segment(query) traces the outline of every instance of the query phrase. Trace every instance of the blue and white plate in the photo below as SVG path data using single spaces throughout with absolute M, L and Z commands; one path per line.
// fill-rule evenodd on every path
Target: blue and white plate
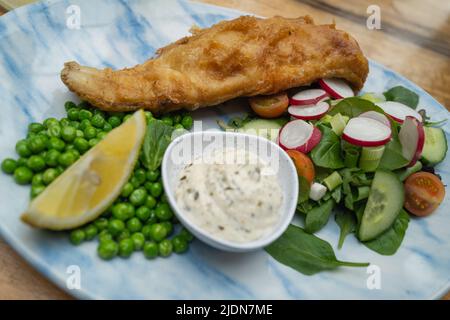
M 106 263 L 96 256 L 96 242 L 87 243 L 75 248 L 69 243 L 66 235 L 32 229 L 20 222 L 19 215 L 26 207 L 29 200 L 29 188 L 17 186 L 8 175 L 0 174 L 0 232 L 6 241 L 44 275 L 74 296 L 82 298 L 131 299 L 179 298 L 208 299 L 214 298 L 237 299 L 373 299 L 388 298 L 407 299 L 438 298 L 449 290 L 450 268 L 450 203 L 448 194 L 438 211 L 429 218 L 412 220 L 401 248 L 395 256 L 381 256 L 367 249 L 352 237 L 348 238 L 342 250 L 336 250 L 339 259 L 357 261 L 368 261 L 379 267 L 381 274 L 381 288 L 369 290 L 367 284 L 371 271 L 364 268 L 344 268 L 311 276 L 305 276 L 276 262 L 263 251 L 247 254 L 233 254 L 221 252 L 196 241 L 187 254 L 149 261 L 140 254 L 133 255 L 131 259 L 117 259 Z M 59 73 L 65 61 L 74 60 L 90 66 L 121 68 L 141 63 L 153 55 L 156 49 L 186 35 L 193 24 L 203 27 L 207 27 L 221 20 L 234 18 L 242 14 L 236 11 L 192 2 L 169 0 L 135 0 L 131 1 L 103 0 L 56 0 L 38 3 L 12 11 L 0 18 L 0 90 L 1 104 L 0 127 L 0 159 L 14 155 L 15 142 L 26 135 L 27 125 L 33 121 L 41 121 L 50 116 L 62 117 L 64 113 L 63 105 L 66 100 L 77 99 L 60 81 Z M 376 63 L 370 62 L 370 74 L 364 90 L 379 92 L 398 84 L 411 88 L 420 95 L 420 107 L 425 108 L 434 119 L 449 118 L 446 109 L 423 90 L 399 75 Z M 206 109 L 195 114 L 196 119 L 206 120 L 207 126 L 213 126 L 217 118 L 228 118 L 231 113 L 226 107 Z M 332 220 L 318 235 L 336 246 L 338 237 L 338 228 Z M 69 290 L 66 285 L 73 264 L 81 270 L 81 289 Z M 437 168 L 446 183 L 450 182 L 450 156 Z M 80 9 L 80 29 L 75 28 L 77 20 L 73 17 Z M 449 138 L 450 127 L 446 124 L 445 129 Z

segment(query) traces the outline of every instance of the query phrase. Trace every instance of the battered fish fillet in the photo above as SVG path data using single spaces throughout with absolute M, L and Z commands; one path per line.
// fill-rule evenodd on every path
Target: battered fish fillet
M 356 92 L 363 87 L 368 71 L 368 62 L 355 40 L 344 31 L 336 30 L 334 25 L 315 25 L 309 16 L 292 19 L 276 17 L 266 19 L 244 16 L 234 20 L 221 22 L 207 29 L 195 30 L 192 36 L 186 37 L 158 50 L 156 57 L 132 68 L 115 71 L 109 68 L 103 70 L 82 66 L 75 62 L 67 62 L 61 73 L 61 79 L 69 89 L 98 108 L 108 111 L 127 111 L 144 108 L 156 113 L 161 113 L 184 108 L 190 110 L 218 104 L 236 97 L 274 94 L 287 89 L 310 84 L 318 79 L 335 77 L 347 80 Z

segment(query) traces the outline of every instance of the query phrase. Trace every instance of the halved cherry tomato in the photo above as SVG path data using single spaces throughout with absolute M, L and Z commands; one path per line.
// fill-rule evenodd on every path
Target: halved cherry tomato
M 417 216 L 428 216 L 438 207 L 443 200 L 445 195 L 445 187 L 439 178 L 434 174 L 427 172 L 419 172 L 413 174 L 406 179 L 405 184 L 405 201 L 404 206 L 409 212 Z
M 288 150 L 287 153 L 290 156 L 294 163 L 297 170 L 297 172 L 299 176 L 303 176 L 310 184 L 314 181 L 315 174 L 315 170 L 314 165 L 310 158 L 306 155 L 298 151 L 294 150 Z
M 249 101 L 251 107 L 256 114 L 264 118 L 275 118 L 281 116 L 286 110 L 289 104 L 289 100 L 286 93 L 279 93 L 279 94 L 268 96 L 259 96 L 250 98 Z

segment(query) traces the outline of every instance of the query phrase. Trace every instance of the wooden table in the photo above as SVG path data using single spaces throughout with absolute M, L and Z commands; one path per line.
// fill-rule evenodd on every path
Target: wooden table
M 423 88 L 449 109 L 450 103 L 450 2 L 442 0 L 377 0 L 347 0 L 343 1 L 325 0 L 204 0 L 204 2 L 237 9 L 264 16 L 282 15 L 288 17 L 296 17 L 308 14 L 312 16 L 317 23 L 330 23 L 335 21 L 338 27 L 350 32 L 359 42 L 366 55 L 402 74 Z M 44 278 L 33 269 L 6 244 L 0 239 L 0 299 L 66 299 L 70 297 Z M 381 30 L 370 30 L 366 27 L 367 7 L 375 3 L 381 8 Z M 450 301 L 450 292 L 443 298 Z M 5 11 L 0 8 L 0 15 Z

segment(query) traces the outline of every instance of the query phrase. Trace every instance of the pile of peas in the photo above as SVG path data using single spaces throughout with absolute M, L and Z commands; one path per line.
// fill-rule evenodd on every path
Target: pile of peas
M 127 258 L 135 251 L 143 251 L 145 258 L 168 257 L 172 252 L 183 253 L 188 249 L 189 242 L 193 240 L 193 236 L 184 228 L 177 226 L 178 223 L 165 197 L 159 170 L 153 171 L 146 170 L 139 159 L 131 177 L 124 187 L 118 199 L 98 218 L 87 225 L 70 232 L 70 242 L 76 245 L 95 238 L 99 238 L 98 255 L 103 259 L 108 260 L 118 256 Z M 42 123 L 30 123 L 26 138 L 17 142 L 15 149 L 19 157 L 18 159 L 7 158 L 2 161 L 1 168 L 4 173 L 12 175 L 16 183 L 23 185 L 31 185 L 31 199 L 38 195 L 67 168 L 79 159 L 79 157 L 105 137 L 108 132 L 117 127 L 132 116 L 132 114 L 106 112 L 93 108 L 86 101 L 79 104 L 69 101 L 64 104 L 68 116 L 62 119 L 48 118 Z M 190 129 L 194 123 L 192 117 L 185 113 L 174 113 L 160 117 L 160 120 L 176 129 Z M 150 111 L 145 111 L 147 122 L 155 119 Z M 179 231 L 175 236 L 175 229 Z

